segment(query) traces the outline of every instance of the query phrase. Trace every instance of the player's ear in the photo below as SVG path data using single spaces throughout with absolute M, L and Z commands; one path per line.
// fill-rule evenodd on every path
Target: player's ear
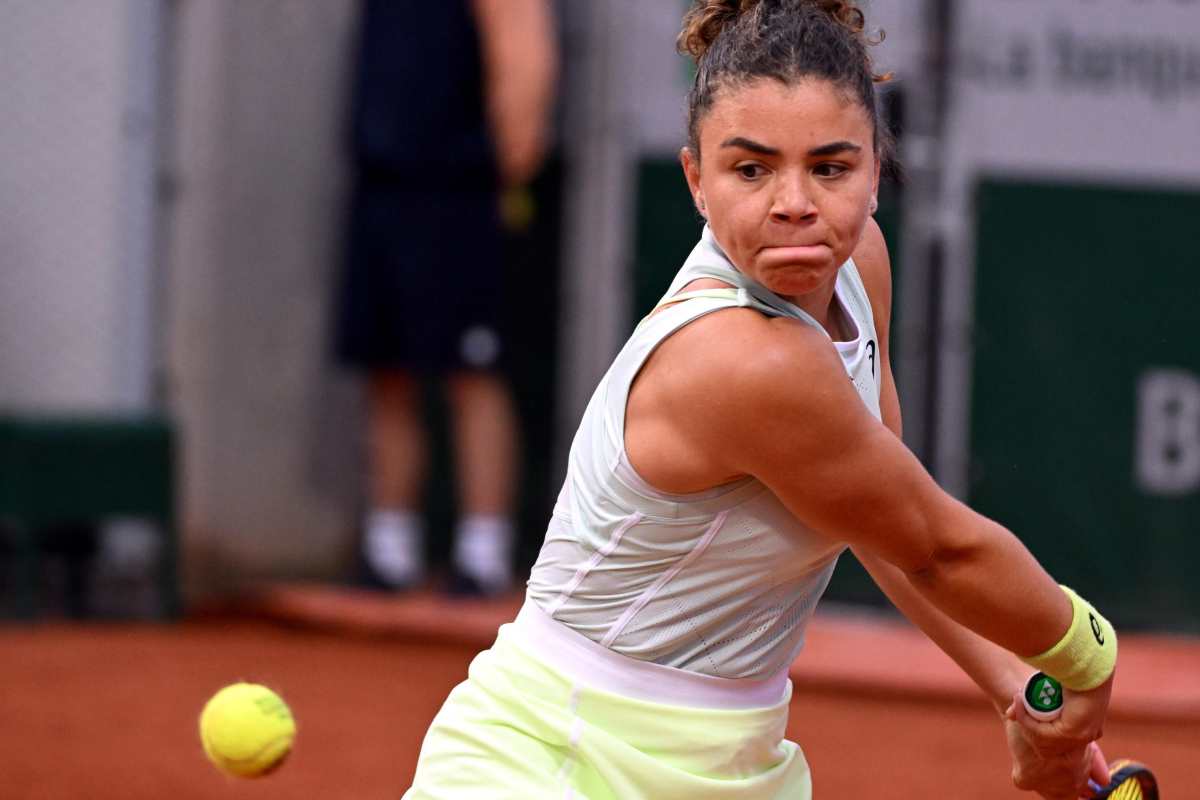
M 878 196 L 880 183 L 881 167 L 881 158 L 876 157 L 874 167 L 871 198 L 869 206 L 869 211 L 871 215 L 875 214 L 878 208 Z
M 706 206 L 702 189 L 700 183 L 700 169 L 698 155 L 689 147 L 685 146 L 680 151 L 680 161 L 695 207 L 702 217 L 707 218 Z

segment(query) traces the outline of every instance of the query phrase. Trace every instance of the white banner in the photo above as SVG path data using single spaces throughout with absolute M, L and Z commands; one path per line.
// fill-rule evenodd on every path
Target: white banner
M 942 276 L 941 342 L 939 349 L 938 425 L 933 467 L 941 483 L 960 497 L 967 491 L 969 416 L 973 357 L 974 225 L 973 191 L 982 174 L 1032 181 L 1113 184 L 1200 189 L 1200 0 L 955 0 L 951 45 L 953 55 L 948 113 L 940 156 L 944 166 L 941 197 L 945 260 Z
M 962 0 L 956 3 L 953 39 L 954 65 L 948 133 L 958 166 L 986 171 L 1054 172 L 1139 182 L 1200 183 L 1200 0 Z

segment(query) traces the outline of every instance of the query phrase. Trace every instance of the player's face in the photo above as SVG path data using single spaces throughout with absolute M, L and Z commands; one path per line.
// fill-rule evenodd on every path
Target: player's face
M 806 79 L 789 86 L 772 79 L 757 79 L 744 85 L 721 88 L 698 130 L 700 158 L 685 148 L 681 156 L 694 201 L 728 256 L 738 268 L 780 296 L 799 297 L 832 285 L 839 267 L 850 257 L 863 231 L 878 184 L 879 167 L 874 150 L 874 132 L 868 112 L 848 94 L 824 79 Z

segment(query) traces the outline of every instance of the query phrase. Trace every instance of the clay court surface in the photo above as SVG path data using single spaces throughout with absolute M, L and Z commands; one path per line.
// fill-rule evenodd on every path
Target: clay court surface
M 8 800 L 260 798 L 372 800 L 399 797 L 411 778 L 424 728 L 496 623 L 514 611 L 513 601 L 487 605 L 452 603 L 431 596 L 400 601 L 319 590 L 283 590 L 232 613 L 208 614 L 171 626 L 56 623 L 0 627 L 0 798 Z M 1011 788 L 1002 730 L 994 713 L 921 638 L 898 624 L 827 615 L 817 619 L 795 680 L 789 736 L 801 743 L 813 767 L 817 798 L 970 798 L 978 800 L 1030 797 Z M 1193 642 L 1131 637 L 1129 675 L 1120 674 L 1111 721 L 1103 743 L 1108 756 L 1135 755 L 1156 767 L 1167 800 L 1200 797 L 1200 646 Z M 292 758 L 276 774 L 254 782 L 225 778 L 206 763 L 196 735 L 197 714 L 212 691 L 239 678 L 261 682 L 278 689 L 293 707 L 300 729 Z M 834 669 L 854 650 L 861 668 Z

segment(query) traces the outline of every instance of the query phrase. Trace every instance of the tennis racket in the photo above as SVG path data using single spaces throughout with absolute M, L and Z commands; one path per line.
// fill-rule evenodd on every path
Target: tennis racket
M 1118 759 L 1109 765 L 1110 781 L 1094 796 L 1099 800 L 1159 800 L 1159 793 L 1156 780 L 1152 772 L 1144 764 L 1126 759 Z
M 1138 762 L 1120 758 L 1109 765 L 1109 782 L 1095 794 L 1096 800 L 1160 800 L 1156 779 L 1148 767 Z M 1052 720 L 1061 714 L 1063 702 L 1062 688 L 1057 680 L 1038 671 L 1028 679 L 1022 696 L 1026 710 L 1034 718 L 1045 721 Z

